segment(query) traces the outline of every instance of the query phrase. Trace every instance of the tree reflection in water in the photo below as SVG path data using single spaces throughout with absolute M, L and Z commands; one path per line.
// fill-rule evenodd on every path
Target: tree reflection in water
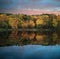
M 45 33 L 41 32 L 32 32 L 34 31 L 30 32 L 23 32 L 19 31 L 21 32 L 16 31 L 13 31 L 9 32 L 0 32 L 0 46 L 13 45 L 23 45 L 32 44 L 36 44 L 47 45 L 51 45 L 60 44 L 60 38 L 59 34 L 55 32 L 53 33 L 49 32 Z

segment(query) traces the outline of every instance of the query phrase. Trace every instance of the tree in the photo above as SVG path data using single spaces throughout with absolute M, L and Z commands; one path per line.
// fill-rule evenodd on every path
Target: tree
M 17 30 L 18 28 L 18 19 L 15 17 L 16 18 L 12 17 L 9 16 L 9 25 L 13 28 L 11 29 Z
M 8 16 L 5 14 L 0 14 L 0 27 L 2 28 L 6 28 L 7 30 L 8 26 Z
M 58 24 L 57 19 L 53 19 L 52 23 L 53 27 L 55 27 L 56 28 Z
M 35 24 L 33 20 L 30 20 L 28 24 L 28 28 L 34 28 L 35 26 Z
M 39 17 L 36 21 L 36 25 L 38 28 L 42 28 L 42 27 L 44 24 L 43 16 L 39 16 Z

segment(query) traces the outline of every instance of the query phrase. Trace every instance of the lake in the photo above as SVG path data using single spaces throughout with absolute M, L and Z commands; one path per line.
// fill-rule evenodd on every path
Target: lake
M 58 31 L 58 33 L 56 32 L 43 32 L 29 31 L 19 31 L 21 32 L 17 31 L 19 32 L 15 31 L 7 31 L 9 32 L 4 31 L 2 32 L 0 32 L 0 59 L 60 59 L 60 35 Z

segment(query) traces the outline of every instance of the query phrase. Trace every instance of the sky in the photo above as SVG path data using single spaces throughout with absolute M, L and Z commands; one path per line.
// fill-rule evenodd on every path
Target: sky
M 52 12 L 59 13 L 60 11 L 60 0 L 0 0 L 0 13 L 3 13 L 1 12 L 6 13 L 19 13 L 32 14 L 37 14 L 46 12 L 46 11 L 50 13 Z

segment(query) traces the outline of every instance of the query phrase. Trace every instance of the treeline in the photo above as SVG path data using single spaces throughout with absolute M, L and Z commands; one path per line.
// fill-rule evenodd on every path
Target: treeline
M 15 30 L 22 28 L 22 29 L 27 28 L 27 29 L 30 28 L 35 28 L 38 29 L 36 28 L 43 29 L 55 29 L 60 27 L 60 15 L 48 14 L 35 15 L 31 15 L 19 14 L 5 14 L 1 13 L 0 16 L 0 29 L 17 29 Z

